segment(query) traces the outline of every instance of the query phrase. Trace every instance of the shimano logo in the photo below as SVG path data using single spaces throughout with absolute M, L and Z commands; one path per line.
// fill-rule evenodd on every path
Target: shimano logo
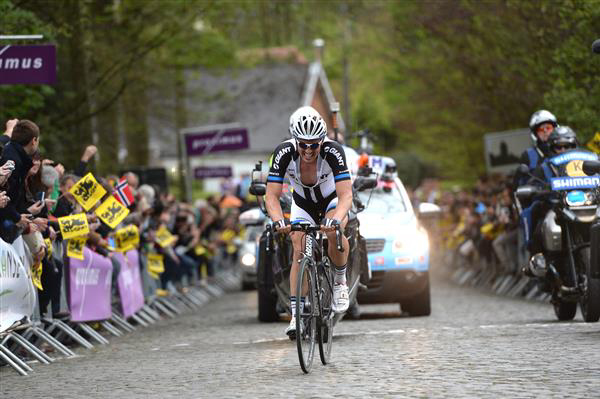
M 338 151 L 334 148 L 329 147 L 331 148 L 325 148 L 325 152 L 329 152 L 331 154 L 338 160 L 338 164 L 341 166 L 345 165 L 344 164 L 344 161 L 342 156 L 339 151 Z
M 600 177 L 577 177 L 573 178 L 555 178 L 551 179 L 552 190 L 561 190 L 579 188 L 591 188 L 600 186 Z
M 312 257 L 313 247 L 313 241 L 311 236 L 309 235 L 306 236 L 305 252 L 305 256 L 310 257 Z
M 279 169 L 279 165 L 278 165 L 281 159 L 286 153 L 290 152 L 291 148 L 289 147 L 285 147 L 278 152 L 274 159 L 273 166 L 275 169 Z

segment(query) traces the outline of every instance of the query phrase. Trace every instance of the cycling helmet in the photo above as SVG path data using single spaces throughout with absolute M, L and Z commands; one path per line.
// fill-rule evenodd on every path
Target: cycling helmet
M 548 139 L 548 144 L 552 152 L 556 154 L 555 146 L 560 145 L 570 145 L 574 148 L 576 148 L 578 144 L 576 134 L 570 127 L 566 126 L 559 126 L 551 133 Z
M 313 108 L 309 106 L 304 106 L 297 109 L 290 117 L 290 122 L 289 131 L 293 138 L 303 140 L 312 140 L 323 139 L 327 133 L 327 127 L 325 122 L 319 113 Z

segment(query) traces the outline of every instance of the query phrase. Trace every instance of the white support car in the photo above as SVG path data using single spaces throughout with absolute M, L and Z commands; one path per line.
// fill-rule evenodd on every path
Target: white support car
M 257 271 L 258 243 L 266 221 L 266 217 L 262 211 L 258 208 L 252 208 L 242 213 L 239 218 L 239 222 L 245 227 L 245 233 L 243 241 L 240 246 L 238 260 L 238 267 L 241 272 L 242 289 L 246 290 L 255 289 L 257 281 Z
M 380 172 L 377 188 L 359 193 L 362 202 L 368 207 L 359 215 L 361 234 L 365 237 L 369 264 L 372 272 L 372 278 L 367 284 L 367 290 L 361 291 L 358 296 L 358 304 L 391 303 L 399 303 L 403 311 L 415 316 L 425 316 L 431 313 L 429 275 L 429 242 L 426 230 L 421 226 L 412 206 L 406 190 L 395 172 L 395 163 L 391 158 L 370 156 L 369 163 L 376 172 Z M 421 203 L 418 213 L 422 216 L 438 213 L 440 209 L 434 204 Z

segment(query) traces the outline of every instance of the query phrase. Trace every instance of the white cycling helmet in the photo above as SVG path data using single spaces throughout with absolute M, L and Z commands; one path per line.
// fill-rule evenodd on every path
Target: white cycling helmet
M 327 133 L 327 127 L 325 121 L 318 112 L 310 106 L 304 106 L 297 109 L 290 117 L 290 122 L 289 131 L 293 138 L 304 140 L 312 140 L 323 139 Z

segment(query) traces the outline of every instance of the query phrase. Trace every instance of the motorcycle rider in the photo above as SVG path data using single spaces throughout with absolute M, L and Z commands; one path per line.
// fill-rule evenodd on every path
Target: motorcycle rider
M 529 124 L 530 135 L 533 145 L 525 150 L 521 155 L 519 163 L 527 165 L 529 169 L 529 173 L 533 173 L 538 166 L 543 162 L 549 151 L 547 140 L 550 135 L 558 125 L 556 118 L 553 114 L 546 110 L 538 110 L 532 114 Z M 519 210 L 520 228 L 518 236 L 519 247 L 518 258 L 521 265 L 526 264 L 527 255 L 524 250 L 530 242 L 531 236 L 533 230 L 531 201 L 515 199 L 515 203 L 518 210 Z M 530 177 L 526 174 L 521 172 L 517 169 L 514 174 L 513 189 L 515 192 L 518 187 L 527 183 Z
M 347 221 L 347 216 L 352 204 L 352 194 L 351 177 L 343 148 L 340 144 L 327 138 L 327 127 L 321 115 L 311 106 L 302 106 L 290 116 L 289 130 L 292 138 L 278 145 L 274 152 L 267 182 L 265 202 L 267 210 L 278 232 L 286 234 L 290 233 L 293 247 L 293 259 L 290 274 L 290 302 L 292 318 L 285 332 L 292 339 L 296 334 L 296 301 L 300 300 L 301 308 L 305 302 L 302 293 L 297 293 L 297 273 L 303 250 L 304 232 L 291 232 L 290 220 L 284 219 L 279 200 L 282 192 L 283 178 L 288 177 L 293 188 L 293 200 L 290 217 L 293 222 L 307 222 L 313 225 L 321 224 L 329 243 L 336 243 L 335 228 L 339 225 L 343 232 Z M 349 295 L 346 280 L 346 266 L 349 250 L 348 239 L 342 235 L 343 252 L 339 252 L 335 245 L 328 245 L 328 255 L 335 267 L 332 309 L 337 313 L 344 313 L 349 307 Z
M 551 157 L 559 155 L 563 153 L 577 148 L 578 144 L 576 134 L 569 126 L 558 126 L 551 134 L 548 139 L 549 157 L 545 160 L 536 169 L 532 175 L 537 179 L 531 179 L 530 184 L 539 185 L 542 181 L 550 185 L 551 178 L 558 176 L 557 166 L 553 165 L 550 161 Z M 547 213 L 551 208 L 551 204 L 542 197 L 534 201 L 532 205 L 532 224 L 535 228 L 530 242 L 528 247 L 531 254 L 535 254 L 531 258 L 538 261 L 543 250 L 542 241 L 541 222 Z
M 530 173 L 533 173 L 538 166 L 544 161 L 549 152 L 548 140 L 550 135 L 558 126 L 556 118 L 552 113 L 546 110 L 538 110 L 532 114 L 529 124 L 530 131 L 530 135 L 533 145 L 525 150 L 521 155 L 520 160 L 520 164 L 528 165 Z M 529 180 L 528 176 L 517 171 L 514 178 L 514 187 L 516 188 L 524 184 Z

